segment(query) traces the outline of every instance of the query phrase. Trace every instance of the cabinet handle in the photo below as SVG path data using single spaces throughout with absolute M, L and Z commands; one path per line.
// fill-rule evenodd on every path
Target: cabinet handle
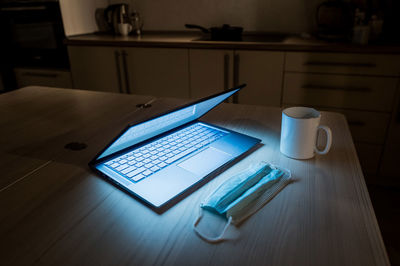
M 311 90 L 326 90 L 343 91 L 362 92 L 370 92 L 371 90 L 371 88 L 365 87 L 339 87 L 327 86 L 309 85 L 305 85 L 301 87 L 302 89 Z
M 366 124 L 365 122 L 356 120 L 354 121 L 348 121 L 348 125 L 353 126 L 365 126 Z
M 44 73 L 28 72 L 23 72 L 22 75 L 24 76 L 41 77 L 51 78 L 55 78 L 59 75 L 55 73 Z
M 225 54 L 224 57 L 224 90 L 228 90 L 229 88 L 229 62 L 230 56 L 227 54 Z
M 224 82 L 223 87 L 224 91 L 228 90 L 229 88 L 229 64 L 230 58 L 229 54 L 225 54 L 224 57 Z M 227 103 L 230 101 L 227 99 L 223 102 Z
M 234 87 L 238 86 L 239 80 L 239 68 L 240 58 L 239 54 L 235 54 L 234 57 L 234 77 L 233 79 Z M 237 93 L 232 96 L 233 98 L 233 103 L 238 103 L 239 98 Z
M 396 107 L 398 108 L 397 112 L 397 116 L 396 119 L 398 124 L 400 124 L 400 106 Z
M 129 75 L 127 62 L 127 58 L 128 54 L 124 49 L 122 52 L 122 58 L 124 70 L 125 83 L 126 87 L 126 93 L 128 94 L 132 93 L 130 92 Z
M 372 68 L 376 67 L 376 64 L 374 63 L 360 63 L 354 62 L 356 63 L 337 62 L 332 62 L 314 61 L 308 61 L 303 64 L 303 65 L 310 66 L 325 66 L 344 67 L 355 67 Z
M 1 11 L 30 11 L 41 10 L 45 10 L 48 8 L 45 6 L 22 6 L 20 7 L 6 7 L 0 8 Z
M 120 93 L 123 93 L 122 86 L 121 73 L 119 61 L 120 53 L 119 51 L 115 51 L 114 53 L 115 57 L 115 61 L 116 65 L 118 85 Z

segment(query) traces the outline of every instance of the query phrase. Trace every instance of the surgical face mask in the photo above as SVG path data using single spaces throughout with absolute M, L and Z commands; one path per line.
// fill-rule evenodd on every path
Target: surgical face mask
M 290 171 L 278 168 L 270 164 L 263 162 L 251 165 L 244 171 L 229 179 L 221 185 L 209 196 L 207 200 L 200 205 L 200 213 L 193 226 L 194 231 L 203 239 L 209 242 L 218 242 L 222 240 L 225 232 L 230 224 L 238 224 L 253 214 L 257 211 L 270 200 L 284 187 L 290 182 L 291 176 Z M 215 237 L 208 236 L 198 230 L 197 226 L 203 215 L 203 211 L 209 211 L 225 217 L 227 220 L 226 224 L 219 236 Z

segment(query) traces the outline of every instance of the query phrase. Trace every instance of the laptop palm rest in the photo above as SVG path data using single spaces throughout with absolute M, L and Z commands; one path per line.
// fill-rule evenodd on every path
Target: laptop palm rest
M 203 177 L 235 157 L 230 154 L 217 149 L 212 147 L 208 148 L 178 164 L 178 166 L 188 171 Z

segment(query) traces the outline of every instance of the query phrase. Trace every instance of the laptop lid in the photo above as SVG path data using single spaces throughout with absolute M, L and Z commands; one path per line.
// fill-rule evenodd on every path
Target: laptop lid
M 163 114 L 152 117 L 141 122 L 129 125 L 100 152 L 89 164 L 92 164 L 99 160 L 146 140 L 185 124 L 200 118 L 225 100 L 246 86 L 245 84 L 239 86 L 220 93 L 215 94 L 185 105 Z

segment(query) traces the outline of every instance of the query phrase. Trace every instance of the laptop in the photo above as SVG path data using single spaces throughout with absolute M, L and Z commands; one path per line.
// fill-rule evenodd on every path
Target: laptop
M 130 124 L 88 164 L 96 172 L 127 192 L 133 195 L 154 209 L 161 208 L 175 199 L 197 185 L 208 181 L 209 177 L 218 170 L 237 160 L 245 153 L 257 145 L 262 140 L 198 120 L 198 119 L 247 85 L 243 85 L 196 101 L 138 123 Z

